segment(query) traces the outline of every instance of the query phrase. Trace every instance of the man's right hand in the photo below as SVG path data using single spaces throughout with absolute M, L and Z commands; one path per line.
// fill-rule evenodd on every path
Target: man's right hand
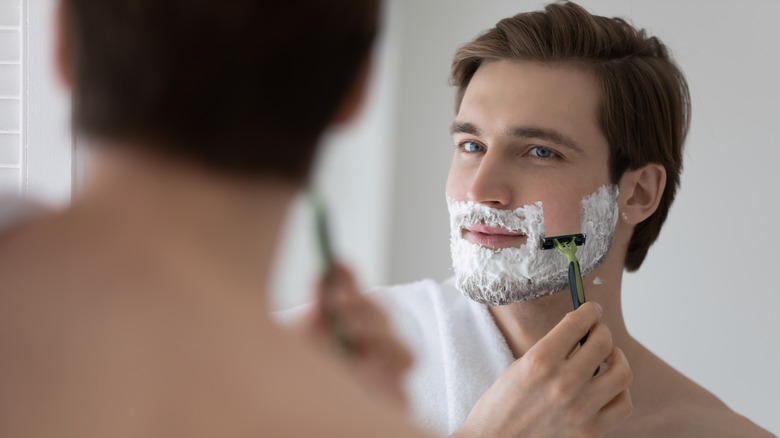
M 463 424 L 453 436 L 458 438 L 476 436 L 532 438 L 537 437 L 593 437 L 604 436 L 632 414 L 632 404 L 628 389 L 633 377 L 623 352 L 612 344 L 611 331 L 600 321 L 601 307 L 594 303 L 587 303 L 566 315 L 563 320 L 525 354 L 514 362 L 481 397 Z M 590 331 L 586 342 L 578 349 L 578 342 Z
M 349 372 L 373 395 L 383 397 L 401 407 L 406 408 L 406 398 L 403 388 L 403 379 L 412 364 L 412 358 L 408 350 L 396 336 L 387 317 L 378 305 L 361 292 L 351 271 L 343 264 L 336 264 L 330 280 L 321 279 L 316 288 L 316 300 L 314 305 L 302 319 L 298 328 L 314 345 L 324 350 L 330 349 L 332 353 L 337 354 L 349 368 Z M 335 314 L 337 326 L 333 326 L 331 319 Z

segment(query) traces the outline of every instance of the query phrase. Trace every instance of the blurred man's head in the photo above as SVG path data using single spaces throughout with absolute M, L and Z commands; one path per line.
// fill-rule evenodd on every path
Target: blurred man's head
M 365 0 L 133 0 L 61 0 L 62 70 L 73 90 L 75 128 L 86 135 L 108 143 L 132 143 L 159 153 L 200 163 L 218 171 L 251 176 L 269 175 L 299 182 L 307 175 L 316 141 L 325 127 L 334 120 L 364 71 L 377 26 L 378 1 Z

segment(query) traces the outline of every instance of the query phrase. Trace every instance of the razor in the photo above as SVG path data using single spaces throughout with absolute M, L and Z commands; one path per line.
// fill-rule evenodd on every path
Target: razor
M 584 234 L 579 233 L 575 234 L 563 235 L 543 238 L 541 245 L 542 250 L 548 250 L 554 248 L 558 250 L 561 254 L 565 256 L 568 262 L 568 279 L 573 308 L 576 309 L 586 302 L 579 263 L 576 257 L 577 247 L 583 245 L 586 239 Z M 579 341 L 580 345 L 584 344 L 588 337 L 589 332 Z M 594 376 L 598 373 L 599 369 L 597 369 Z
M 331 242 L 324 200 L 317 190 L 311 189 L 309 193 L 309 201 L 314 211 L 314 223 L 322 274 L 326 285 L 326 290 L 333 285 L 335 274 L 334 255 Z M 337 308 L 330 306 L 325 306 L 325 321 L 330 332 L 334 349 L 345 356 L 353 353 L 355 349 L 354 343 L 348 334 L 342 317 Z
M 579 233 L 575 234 L 547 237 L 542 240 L 541 247 L 544 250 L 555 248 L 560 253 L 565 256 L 568 262 L 568 278 L 573 308 L 576 309 L 586 302 L 579 263 L 576 257 L 577 247 L 583 245 L 586 239 L 584 234 Z

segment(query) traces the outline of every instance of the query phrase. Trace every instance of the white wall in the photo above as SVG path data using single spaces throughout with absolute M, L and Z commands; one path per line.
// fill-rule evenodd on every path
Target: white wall
M 627 17 L 668 43 L 690 82 L 693 104 L 693 123 L 687 145 L 681 190 L 660 238 L 639 273 L 626 276 L 624 284 L 624 308 L 630 331 L 654 352 L 724 400 L 729 406 L 776 434 L 780 434 L 780 321 L 780 297 L 775 276 L 780 264 L 780 166 L 780 137 L 777 132 L 780 96 L 780 25 L 780 2 L 756 0 L 741 2 L 626 0 L 581 0 L 581 5 L 600 15 Z M 396 129 L 393 209 L 388 279 L 391 283 L 428 277 L 442 279 L 449 276 L 448 229 L 444 185 L 452 148 L 447 129 L 453 118 L 453 90 L 445 84 L 453 50 L 508 15 L 541 8 L 544 2 L 515 0 L 472 1 L 456 0 L 403 0 L 401 54 Z

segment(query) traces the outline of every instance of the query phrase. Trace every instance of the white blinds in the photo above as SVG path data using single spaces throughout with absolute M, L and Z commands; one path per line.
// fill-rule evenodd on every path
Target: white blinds
M 22 67 L 21 0 L 0 0 L 0 192 L 12 191 L 19 193 L 21 189 L 21 149 L 22 145 L 21 136 L 22 101 Z

